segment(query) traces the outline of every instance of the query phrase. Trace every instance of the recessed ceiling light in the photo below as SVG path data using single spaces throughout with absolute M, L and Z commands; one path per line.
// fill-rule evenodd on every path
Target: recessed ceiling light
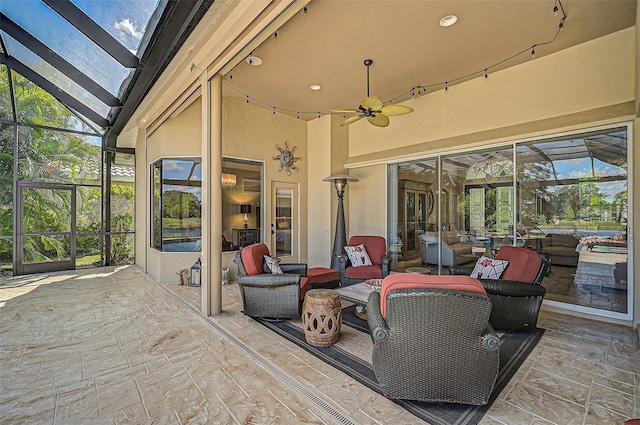
M 308 87 L 312 90 L 316 91 L 321 89 L 321 86 L 317 84 L 312 84 Z
M 449 15 L 445 16 L 441 19 L 439 24 L 443 27 L 447 27 L 451 26 L 457 22 L 458 18 L 456 15 Z
M 251 55 L 245 59 L 248 64 L 252 66 L 258 66 L 262 64 L 262 59 L 261 59 L 258 57 Z

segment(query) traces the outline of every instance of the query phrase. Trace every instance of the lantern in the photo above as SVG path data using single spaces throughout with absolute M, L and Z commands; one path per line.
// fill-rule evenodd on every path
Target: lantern
M 190 269 L 190 277 L 189 286 L 201 286 L 201 260 L 199 256 L 197 260 L 195 263 Z

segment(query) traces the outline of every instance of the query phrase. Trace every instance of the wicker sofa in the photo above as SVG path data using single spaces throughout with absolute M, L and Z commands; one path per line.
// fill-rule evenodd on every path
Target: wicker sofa
M 494 386 L 498 371 L 500 341 L 489 324 L 491 303 L 479 281 L 467 276 L 434 276 L 400 273 L 390 275 L 384 279 L 379 293 L 374 291 L 370 294 L 367 305 L 368 324 L 374 346 L 372 356 L 374 370 L 386 398 L 481 405 L 487 403 Z
M 538 316 L 546 291 L 541 283 L 547 272 L 550 262 L 534 251 L 524 248 L 509 246 L 503 246 L 496 255 L 496 259 L 510 261 L 500 279 L 480 279 L 492 303 L 490 322 L 495 329 L 509 329 L 534 330 L 537 324 Z M 449 268 L 450 275 L 464 275 L 469 276 L 473 270 L 473 266 L 458 266 Z
M 579 260 L 579 254 L 576 250 L 579 240 L 572 235 L 568 234 L 547 234 L 542 241 L 541 254 L 546 255 L 553 265 L 560 265 L 577 267 Z
M 456 231 L 442 231 L 442 266 L 455 266 L 469 262 L 477 258 L 473 256 L 472 247 L 473 243 L 461 243 Z M 438 258 L 438 232 L 426 232 L 419 236 L 420 247 L 423 264 L 437 264 Z

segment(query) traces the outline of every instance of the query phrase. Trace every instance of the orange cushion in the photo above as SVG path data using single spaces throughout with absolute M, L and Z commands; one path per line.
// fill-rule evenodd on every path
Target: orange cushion
M 345 277 L 352 279 L 371 279 L 382 278 L 382 268 L 380 264 L 374 265 L 354 267 L 347 267 L 345 270 Z
M 250 245 L 242 249 L 241 254 L 242 262 L 248 275 L 264 274 L 263 264 L 264 260 L 264 255 L 270 256 L 269 250 L 265 244 L 259 243 Z
M 363 244 L 371 261 L 375 265 L 380 265 L 382 262 L 382 258 L 385 254 L 387 249 L 386 244 L 386 239 L 380 236 L 352 236 L 349 240 L 349 246 L 355 246 Z
M 542 264 L 542 259 L 539 254 L 534 251 L 524 248 L 509 246 L 502 246 L 496 255 L 496 259 L 509 261 L 509 264 L 501 276 L 501 279 L 521 282 L 524 283 L 533 283 L 538 274 Z
M 386 320 L 386 302 L 387 294 L 394 290 L 403 289 L 443 289 L 464 291 L 486 295 L 486 292 L 481 282 L 477 279 L 466 276 L 457 275 L 453 276 L 437 276 L 403 273 L 396 273 L 386 277 L 383 281 L 380 293 L 381 301 L 381 311 L 382 315 Z
M 314 267 L 307 270 L 307 276 L 310 285 L 321 283 L 329 282 L 340 279 L 339 271 L 324 267 Z

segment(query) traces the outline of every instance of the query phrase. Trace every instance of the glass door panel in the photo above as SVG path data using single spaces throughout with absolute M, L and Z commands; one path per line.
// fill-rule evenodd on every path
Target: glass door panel
M 273 182 L 273 195 L 272 200 L 273 210 L 272 215 L 273 219 L 272 226 L 272 244 L 271 253 L 282 259 L 289 257 L 293 261 L 297 261 L 298 253 L 298 223 L 299 218 L 298 205 L 298 189 L 296 184 Z
M 102 191 L 100 187 L 84 186 L 77 186 L 76 219 L 76 267 L 98 267 L 103 264 L 103 244 L 101 231 L 102 227 Z
M 75 265 L 75 218 L 74 214 L 75 206 L 75 190 L 73 186 L 47 184 L 37 184 L 19 183 L 19 192 L 18 249 L 19 253 L 18 274 L 23 274 L 73 269 Z

